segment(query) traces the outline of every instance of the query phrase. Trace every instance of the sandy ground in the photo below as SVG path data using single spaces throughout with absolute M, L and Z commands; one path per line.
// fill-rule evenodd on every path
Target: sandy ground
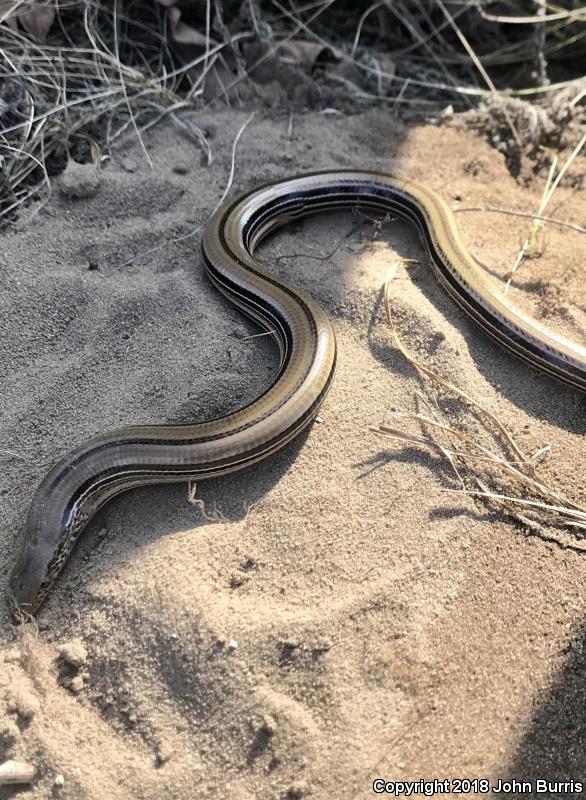
M 372 779 L 466 778 L 586 781 L 585 546 L 577 536 L 547 541 L 468 499 L 443 491 L 452 484 L 437 458 L 382 441 L 368 430 L 391 407 L 412 408 L 417 379 L 393 345 L 381 309 L 381 286 L 398 256 L 422 262 L 397 269 L 392 291 L 397 327 L 413 352 L 498 414 L 529 452 L 550 443 L 554 451 L 542 472 L 576 501 L 585 501 L 584 397 L 539 375 L 495 346 L 452 303 L 434 281 L 415 233 L 399 220 L 377 225 L 351 215 L 322 217 L 282 232 L 258 251 L 267 264 L 311 293 L 331 315 L 339 341 L 339 370 L 317 425 L 280 454 L 250 470 L 198 486 L 199 494 L 219 521 L 209 523 L 188 502 L 184 485 L 131 491 L 107 505 L 90 525 L 39 619 L 38 631 L 15 629 L 1 605 L 0 704 L 0 760 L 19 757 L 37 766 L 37 778 L 29 788 L 0 790 L 0 798 L 95 800 L 231 797 L 240 800 L 350 799 L 372 798 Z M 246 115 L 225 111 L 200 119 L 216 158 L 207 168 L 193 145 L 172 127 L 155 129 L 145 138 L 153 169 L 136 143 L 129 142 L 104 165 L 97 190 L 75 199 L 75 187 L 55 181 L 53 197 L 32 222 L 2 233 L 1 313 L 0 578 L 5 586 L 27 505 L 39 480 L 54 461 L 95 432 L 125 424 L 187 421 L 222 414 L 257 396 L 276 367 L 276 356 L 267 338 L 245 338 L 256 331 L 205 282 L 195 229 L 216 205 L 229 174 L 231 144 Z M 541 177 L 515 183 L 499 155 L 473 133 L 437 127 L 403 128 L 388 114 L 255 116 L 239 143 L 233 191 L 298 171 L 339 166 L 390 169 L 423 179 L 457 209 L 492 205 L 534 211 L 543 188 Z M 522 266 L 514 298 L 568 335 L 584 339 L 584 239 L 576 231 L 549 227 L 543 257 Z M 457 217 L 474 255 L 505 276 L 529 227 L 525 219 L 469 210 Z M 584 225 L 583 158 L 549 213 Z M 546 797 L 578 796 L 550 787 Z

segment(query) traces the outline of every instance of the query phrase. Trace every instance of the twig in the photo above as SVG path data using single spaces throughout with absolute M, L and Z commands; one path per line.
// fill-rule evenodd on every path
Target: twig
M 582 234 L 586 233 L 586 228 L 579 225 L 556 218 L 533 213 L 504 208 L 489 206 L 479 206 L 477 207 L 472 207 L 456 208 L 452 209 L 454 213 L 473 212 L 492 212 L 538 220 L 543 222 L 547 222 L 571 229 Z
M 129 100 L 126 86 L 126 82 L 123 77 L 120 59 L 118 37 L 118 0 L 114 0 L 113 13 L 114 45 L 116 62 L 119 67 L 121 84 L 122 89 L 132 124 L 148 165 L 154 171 L 154 166 L 137 126 L 135 117 Z
M 354 38 L 350 52 L 351 57 L 355 56 L 358 46 L 363 26 L 366 20 L 373 12 L 382 7 L 385 6 L 385 0 L 378 0 L 365 10 L 358 21 Z
M 26 458 L 25 458 L 19 454 L 9 450 L 5 449 L 0 449 L 0 453 L 11 456 L 11 457 L 16 458 L 23 461 L 26 461 Z
M 490 14 L 483 10 L 482 6 L 478 6 L 478 12 L 485 20 L 499 23 L 500 24 L 518 24 L 522 25 L 535 24 L 540 24 L 563 20 L 582 21 L 586 21 L 586 8 L 580 8 L 572 10 L 562 11 L 550 14 L 542 14 L 519 16 L 507 16 Z
M 442 1 L 443 0 L 435 0 L 438 6 L 448 21 L 488 86 L 495 97 L 501 97 L 492 80 L 486 71 L 483 65 L 466 38 L 460 29 L 456 24 Z M 520 136 L 505 104 L 501 108 L 518 147 L 522 149 L 523 144 Z

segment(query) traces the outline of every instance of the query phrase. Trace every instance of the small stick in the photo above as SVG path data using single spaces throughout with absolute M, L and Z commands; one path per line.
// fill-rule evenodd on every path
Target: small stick
M 449 12 L 441 0 L 436 0 L 437 4 L 449 23 L 485 81 L 491 91 L 492 95 L 500 98 L 501 96 L 477 55 L 460 29 L 456 24 Z M 522 149 L 523 144 L 520 136 L 505 104 L 503 104 L 502 109 L 512 134 L 519 149 Z
M 0 785 L 20 784 L 31 783 L 34 779 L 36 771 L 35 767 L 31 763 L 9 760 L 0 765 Z
M 456 208 L 452 209 L 454 213 L 471 212 L 491 212 L 531 219 L 554 224 L 571 229 L 579 233 L 586 234 L 586 228 L 576 224 L 572 223 L 553 217 L 527 212 L 510 209 L 491 206 L 479 206 L 473 207 Z

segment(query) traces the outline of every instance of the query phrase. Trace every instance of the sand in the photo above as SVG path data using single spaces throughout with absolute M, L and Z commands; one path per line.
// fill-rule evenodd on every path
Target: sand
M 578 536 L 530 535 L 508 517 L 444 489 L 454 485 L 438 458 L 382 440 L 369 430 L 391 407 L 411 409 L 418 379 L 393 345 L 381 308 L 381 286 L 399 256 L 421 262 L 397 267 L 391 290 L 397 326 L 412 352 L 497 413 L 527 451 L 553 445 L 542 474 L 576 501 L 585 501 L 585 398 L 528 368 L 488 340 L 436 285 L 415 232 L 398 220 L 378 225 L 351 214 L 326 216 L 283 231 L 258 252 L 268 265 L 316 297 L 333 320 L 339 344 L 339 372 L 316 425 L 278 455 L 254 468 L 197 486 L 211 520 L 187 502 L 186 486 L 148 488 L 127 493 L 106 506 L 89 526 L 34 628 L 16 629 L 1 605 L 0 760 L 18 758 L 36 766 L 35 782 L 20 789 L 0 789 L 0 798 L 95 800 L 231 797 L 237 800 L 353 799 L 373 797 L 372 781 L 447 778 L 586 780 L 585 546 Z M 192 142 L 171 126 L 151 130 L 144 139 L 153 167 L 130 139 L 104 163 L 97 182 L 83 169 L 54 181 L 52 198 L 31 220 L 32 209 L 0 237 L 2 414 L 0 540 L 1 586 L 5 586 L 26 509 L 36 486 L 51 464 L 89 436 L 123 424 L 198 420 L 228 412 L 258 395 L 278 364 L 272 344 L 223 300 L 204 278 L 195 228 L 204 222 L 222 194 L 229 173 L 231 144 L 247 114 L 229 110 L 198 117 L 215 157 L 209 168 Z M 405 127 L 381 111 L 354 115 L 256 113 L 238 145 L 233 192 L 298 171 L 332 167 L 386 168 L 425 180 L 454 208 L 495 206 L 531 210 L 538 207 L 544 176 L 515 181 L 481 135 L 454 127 Z M 548 226 L 543 257 L 522 265 L 514 299 L 564 333 L 583 340 L 585 326 L 584 239 L 575 231 Z M 466 241 L 477 258 L 505 276 L 528 230 L 528 220 L 471 210 L 457 215 Z M 549 213 L 583 226 L 585 158 L 577 160 Z M 569 796 L 552 786 L 547 797 Z

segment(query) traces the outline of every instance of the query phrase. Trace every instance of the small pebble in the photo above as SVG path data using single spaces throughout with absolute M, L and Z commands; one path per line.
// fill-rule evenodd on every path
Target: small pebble
M 238 644 L 236 640 L 232 639 L 228 641 L 227 648 L 230 652 L 234 652 L 238 649 Z
M 74 639 L 63 644 L 59 650 L 59 654 L 64 661 L 69 665 L 75 668 L 79 668 L 86 665 L 88 655 L 87 650 L 80 639 Z
M 242 574 L 242 572 L 237 573 L 233 573 L 230 578 L 229 584 L 230 588 L 236 588 L 240 587 L 249 581 L 250 577 L 246 574 Z
M 84 688 L 84 681 L 81 675 L 76 675 L 69 683 L 69 688 L 74 694 L 78 694 L 82 692 Z
M 95 195 L 99 187 L 100 177 L 98 170 L 94 164 L 80 164 L 70 160 L 65 170 L 58 178 L 58 185 L 60 193 L 64 196 L 70 199 L 81 199 L 90 197 Z
M 55 777 L 54 782 L 54 786 L 59 787 L 60 787 L 64 786 L 65 782 L 65 777 L 61 774 L 59 774 Z
M 310 795 L 311 791 L 309 785 L 304 781 L 296 781 L 290 786 L 286 796 L 288 800 L 301 800 L 306 797 Z
M 137 171 L 137 164 L 133 161 L 127 158 L 123 158 L 120 162 L 120 166 L 121 166 L 123 170 L 129 173 L 133 173 Z

